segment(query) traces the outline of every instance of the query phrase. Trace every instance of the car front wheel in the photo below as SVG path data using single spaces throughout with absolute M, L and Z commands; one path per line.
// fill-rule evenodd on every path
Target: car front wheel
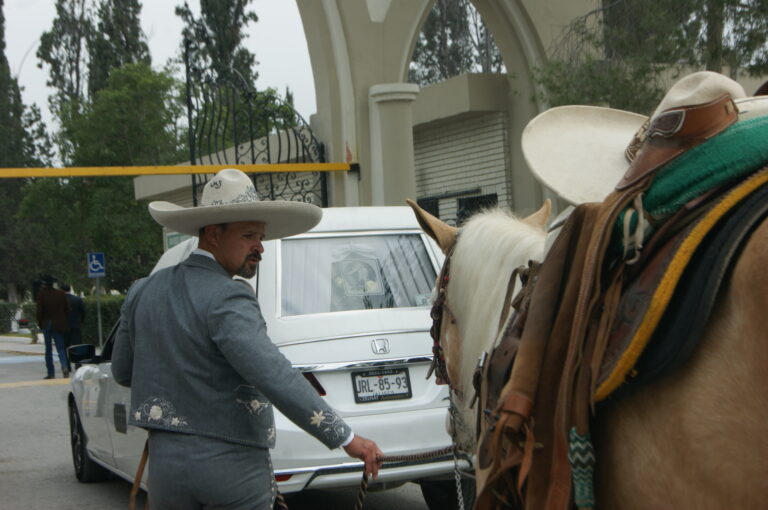
M 74 403 L 70 403 L 69 408 L 69 416 L 71 444 L 73 463 L 76 476 L 79 481 L 86 483 L 102 481 L 109 478 L 109 471 L 95 462 L 90 458 L 86 448 L 86 439 L 76 407 Z

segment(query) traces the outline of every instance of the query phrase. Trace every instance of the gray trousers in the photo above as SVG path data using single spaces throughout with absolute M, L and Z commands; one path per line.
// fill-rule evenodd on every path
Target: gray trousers
M 205 437 L 175 432 L 149 431 L 148 487 L 149 505 L 152 510 L 272 510 L 277 490 L 268 449 L 245 446 Z

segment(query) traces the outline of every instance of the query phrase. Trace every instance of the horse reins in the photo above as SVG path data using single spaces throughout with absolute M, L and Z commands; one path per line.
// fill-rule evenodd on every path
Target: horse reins
M 380 463 L 403 462 L 409 462 L 426 460 L 443 456 L 449 453 L 453 453 L 454 457 L 457 455 L 454 446 L 443 448 L 417 454 L 396 456 L 386 456 L 380 457 Z M 368 487 L 368 476 L 364 471 L 360 483 L 355 502 L 354 510 L 362 510 Z M 289 510 L 288 506 L 282 493 L 278 492 L 276 499 L 276 505 L 279 510 Z
M 448 384 L 451 388 L 451 383 L 448 374 L 443 350 L 440 342 L 441 338 L 442 325 L 444 313 L 447 312 L 452 318 L 453 315 L 447 305 L 446 300 L 446 296 L 447 286 L 450 279 L 450 264 L 456 243 L 455 241 L 446 254 L 446 257 L 437 280 L 438 285 L 436 290 L 437 294 L 430 312 L 430 316 L 432 320 L 432 325 L 430 329 L 430 335 L 433 340 L 433 344 L 432 348 L 433 356 L 432 362 L 426 376 L 427 380 L 435 372 L 436 384 Z

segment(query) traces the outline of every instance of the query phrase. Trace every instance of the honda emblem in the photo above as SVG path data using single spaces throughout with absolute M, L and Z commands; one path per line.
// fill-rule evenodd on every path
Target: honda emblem
M 372 340 L 372 350 L 374 354 L 386 354 L 390 352 L 389 340 L 381 338 L 383 339 L 376 339 Z

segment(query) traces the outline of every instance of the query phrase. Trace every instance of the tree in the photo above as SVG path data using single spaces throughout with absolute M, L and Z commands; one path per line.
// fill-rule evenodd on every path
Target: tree
M 73 160 L 74 165 L 168 165 L 183 160 L 186 155 L 185 147 L 176 128 L 182 114 L 182 103 L 177 94 L 179 84 L 165 72 L 155 72 L 145 63 L 125 65 L 112 71 L 105 88 L 99 91 L 74 124 L 67 128 L 76 148 Z M 135 200 L 133 194 L 133 179 L 128 177 L 103 177 L 90 180 L 79 180 L 80 196 L 84 197 L 83 210 L 83 227 L 88 234 L 89 249 L 111 254 L 106 284 L 111 288 L 125 292 L 134 280 L 147 274 L 162 252 L 161 228 L 149 215 L 145 204 Z
M 184 126 L 178 121 L 183 112 L 179 83 L 166 72 L 152 71 L 145 37 L 140 28 L 141 3 L 137 0 L 99 0 L 94 10 L 89 8 L 86 0 L 57 0 L 57 15 L 50 30 L 43 35 L 38 53 L 40 64 L 49 67 L 49 84 L 56 90 L 50 102 L 61 126 L 57 136 L 64 166 L 116 166 L 173 164 L 186 159 Z M 162 243 L 160 228 L 148 215 L 145 204 L 135 202 L 131 178 L 120 177 L 37 180 L 26 188 L 16 220 L 35 233 L 35 238 L 25 243 L 25 255 L 37 272 L 54 272 L 81 287 L 88 284 L 83 267 L 86 251 L 104 251 L 109 257 L 106 287 L 123 291 L 137 278 L 147 274 L 160 254 Z M 55 247 L 57 257 L 33 256 L 46 248 Z M 66 235 L 61 235 L 59 225 L 66 225 Z
M 668 81 L 688 69 L 707 69 L 719 72 L 727 71 L 734 77 L 743 72 L 756 75 L 768 73 L 768 2 L 762 0 L 614 0 L 574 20 L 563 32 L 554 46 L 550 60 L 536 72 L 536 78 L 541 90 L 540 99 L 550 106 L 565 104 L 599 104 L 649 114 L 662 97 Z
M 72 163 L 76 166 L 125 166 L 174 164 L 185 158 L 183 142 L 178 137 L 177 127 L 183 112 L 181 99 L 177 94 L 177 82 L 165 72 L 155 72 L 145 62 L 124 65 L 111 71 L 106 87 L 98 91 L 89 103 L 84 105 L 82 114 L 69 120 L 64 129 L 74 148 Z
M 491 72 L 496 73 L 505 72 L 500 54 L 490 33 L 476 10 L 468 0 L 437 0 L 426 20 L 415 46 L 409 73 L 409 80 L 424 85 L 435 83 L 460 74 L 470 72 Z
M 87 71 L 86 41 L 93 31 L 93 25 L 86 7 L 86 0 L 56 0 L 56 15 L 51 30 L 42 34 L 36 56 L 40 59 L 39 68 L 45 64 L 49 66 L 49 78 L 46 84 L 56 91 L 49 99 L 50 110 L 60 118 L 77 113 L 84 98 L 84 88 Z
M 292 95 L 285 101 L 280 99 L 276 89 L 256 90 L 254 84 L 258 76 L 256 69 L 256 56 L 242 45 L 247 35 L 245 31 L 249 24 L 258 21 L 256 14 L 246 9 L 252 0 L 201 0 L 200 18 L 195 18 L 187 3 L 176 8 L 176 13 L 184 22 L 184 52 L 188 78 L 188 94 L 194 110 L 190 124 L 191 136 L 196 158 L 215 153 L 225 147 L 260 138 L 275 130 L 293 127 L 298 124 L 297 115 L 292 106 Z
M 16 79 L 11 74 L 5 52 L 5 23 L 3 11 L 3 0 L 0 0 L 0 168 L 13 167 L 40 166 L 49 163 L 51 155 L 51 143 L 37 107 L 28 108 L 22 103 L 21 90 Z M 15 301 L 20 287 L 25 283 L 23 260 L 19 255 L 23 240 L 23 234 L 13 219 L 19 206 L 25 183 L 23 179 L 0 179 L 0 237 L 3 241 L 0 245 L 0 288 L 7 293 L 9 300 Z
M 258 76 L 255 67 L 257 63 L 255 55 L 242 45 L 247 36 L 245 30 L 250 23 L 259 21 L 257 15 L 246 8 L 253 0 L 200 0 L 200 18 L 195 18 L 191 11 L 187 2 L 176 8 L 176 13 L 186 23 L 183 33 L 185 41 L 190 45 L 191 67 L 199 74 L 206 70 L 211 70 L 217 81 L 230 79 L 233 71 L 237 72 L 246 83 L 254 83 Z
M 88 51 L 90 59 L 88 65 L 88 91 L 91 98 L 98 91 L 106 86 L 110 71 L 128 64 L 139 63 L 152 64 L 145 36 L 141 28 L 140 21 L 141 3 L 137 0 L 101 0 L 98 9 L 98 18 L 95 31 L 91 35 L 87 42 Z
M 85 254 L 90 251 L 104 251 L 108 256 L 109 269 L 104 283 L 107 288 L 126 291 L 134 280 L 147 274 L 162 252 L 161 228 L 150 218 L 145 205 L 134 199 L 132 178 L 116 176 L 68 180 L 40 179 L 33 183 L 25 194 L 17 219 L 19 224 L 29 225 L 33 238 L 27 243 L 25 259 L 38 272 L 51 272 L 82 287 L 89 284 L 84 269 Z M 112 71 L 105 87 L 96 93 L 92 101 L 85 104 L 80 115 L 70 119 L 63 129 L 73 146 L 72 163 L 77 166 L 103 166 L 172 164 L 183 159 L 186 152 L 175 128 L 182 111 L 177 82 L 166 73 L 153 71 L 146 63 L 125 65 Z

